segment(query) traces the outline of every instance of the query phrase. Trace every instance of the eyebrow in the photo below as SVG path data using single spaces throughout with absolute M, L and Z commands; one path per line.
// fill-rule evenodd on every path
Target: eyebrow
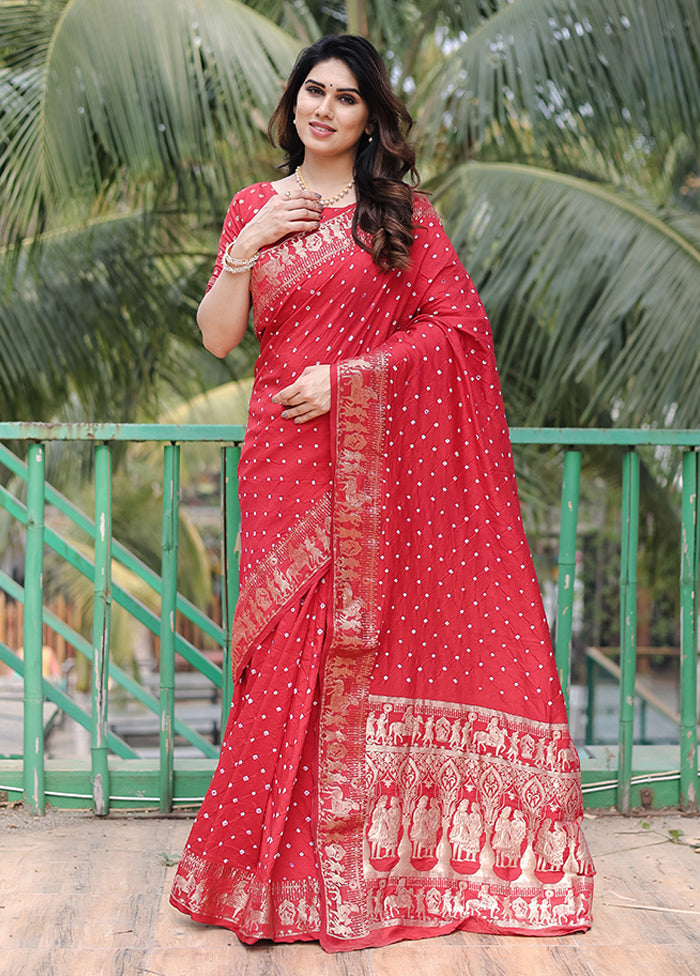
M 326 85 L 309 77 L 306 80 L 305 84 L 313 84 L 317 86 L 325 89 Z M 341 92 L 352 92 L 356 94 L 361 97 L 359 91 L 355 88 L 336 88 L 336 91 Z

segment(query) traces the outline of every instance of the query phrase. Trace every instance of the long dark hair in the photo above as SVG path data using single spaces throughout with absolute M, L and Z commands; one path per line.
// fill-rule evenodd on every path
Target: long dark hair
M 372 255 L 374 262 L 381 268 L 406 268 L 409 264 L 409 251 L 413 241 L 412 226 L 413 190 L 419 183 L 414 150 L 407 140 L 413 121 L 404 104 L 393 92 L 385 65 L 373 45 L 363 37 L 351 35 L 328 35 L 301 52 L 291 72 L 286 89 L 269 123 L 268 131 L 271 141 L 287 153 L 284 168 L 290 175 L 304 160 L 304 146 L 293 123 L 297 95 L 314 65 L 332 59 L 341 60 L 356 78 L 359 91 L 369 110 L 369 120 L 373 127 L 370 140 L 367 134 L 363 134 L 358 145 L 354 168 L 357 203 L 352 226 L 353 237 L 359 246 Z M 411 186 L 402 180 L 407 173 L 410 177 Z

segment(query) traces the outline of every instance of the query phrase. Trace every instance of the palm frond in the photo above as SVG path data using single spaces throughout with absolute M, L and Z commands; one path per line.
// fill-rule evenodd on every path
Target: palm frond
M 492 147 L 502 155 L 506 145 L 511 159 L 515 149 L 573 172 L 582 165 L 603 172 L 630 173 L 630 150 L 636 149 L 642 166 L 646 156 L 662 155 L 681 133 L 692 139 L 696 154 L 700 143 L 700 102 L 697 79 L 700 68 L 700 8 L 695 0 L 607 0 L 517 0 L 493 5 L 494 13 L 475 27 L 423 85 L 423 140 L 430 145 L 444 129 L 454 151 L 471 156 L 475 146 Z
M 237 0 L 120 0 L 70 0 L 57 20 L 46 20 L 44 33 L 33 42 L 24 33 L 21 50 L 6 54 L 0 74 L 0 143 L 5 146 L 0 174 L 0 208 L 6 239 L 20 238 L 47 213 L 82 195 L 89 207 L 113 184 L 134 195 L 153 185 L 177 186 L 178 192 L 193 199 L 208 193 L 229 192 L 231 183 L 244 183 L 254 168 L 258 171 L 265 119 L 279 97 L 280 85 L 298 49 L 298 41 Z M 14 5 L 0 7 L 0 36 L 7 20 L 17 19 Z M 40 5 L 55 11 L 55 0 Z
M 262 14 L 270 21 L 300 41 L 305 46 L 314 42 L 322 33 L 330 32 L 340 24 L 344 27 L 345 4 L 337 0 L 333 3 L 326 0 L 320 3 L 306 0 L 247 0 L 246 6 Z
M 3 419 L 52 420 L 60 406 L 76 398 L 90 419 L 126 419 L 153 402 L 159 383 L 168 382 L 181 389 L 189 379 L 193 363 L 190 349 L 200 339 L 193 320 L 197 299 L 202 293 L 212 264 L 211 244 L 197 249 L 196 237 L 188 223 L 154 216 L 148 224 L 139 213 L 46 237 L 33 252 L 23 251 L 16 262 L 0 262 L 0 415 Z
M 700 233 L 700 219 L 685 215 L 674 225 L 619 191 L 573 177 L 514 164 L 474 163 L 460 166 L 436 190 L 434 199 L 444 215 L 453 240 L 481 292 L 492 319 L 507 400 L 515 398 L 531 404 L 522 422 L 538 424 L 565 411 L 567 402 L 578 402 L 581 410 L 575 422 L 589 422 L 599 410 L 613 411 L 619 423 L 668 422 L 672 415 L 674 426 L 695 425 L 700 414 L 700 249 L 681 228 L 694 220 L 695 234 Z

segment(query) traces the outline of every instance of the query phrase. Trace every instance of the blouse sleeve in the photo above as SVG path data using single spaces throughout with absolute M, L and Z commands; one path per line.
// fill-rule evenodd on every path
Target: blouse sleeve
M 238 235 L 247 222 L 243 212 L 242 203 L 242 193 L 238 193 L 234 197 L 229 206 L 224 222 L 220 238 L 216 261 L 213 271 L 205 291 L 209 291 L 220 274 L 222 270 L 223 255 L 226 248 Z

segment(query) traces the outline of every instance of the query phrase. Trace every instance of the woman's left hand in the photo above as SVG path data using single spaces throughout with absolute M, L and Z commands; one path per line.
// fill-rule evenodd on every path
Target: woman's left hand
M 272 402 L 281 404 L 284 408 L 281 416 L 286 419 L 293 419 L 296 424 L 305 423 L 329 412 L 331 403 L 330 364 L 320 364 L 313 366 L 307 366 L 294 382 L 272 396 Z

